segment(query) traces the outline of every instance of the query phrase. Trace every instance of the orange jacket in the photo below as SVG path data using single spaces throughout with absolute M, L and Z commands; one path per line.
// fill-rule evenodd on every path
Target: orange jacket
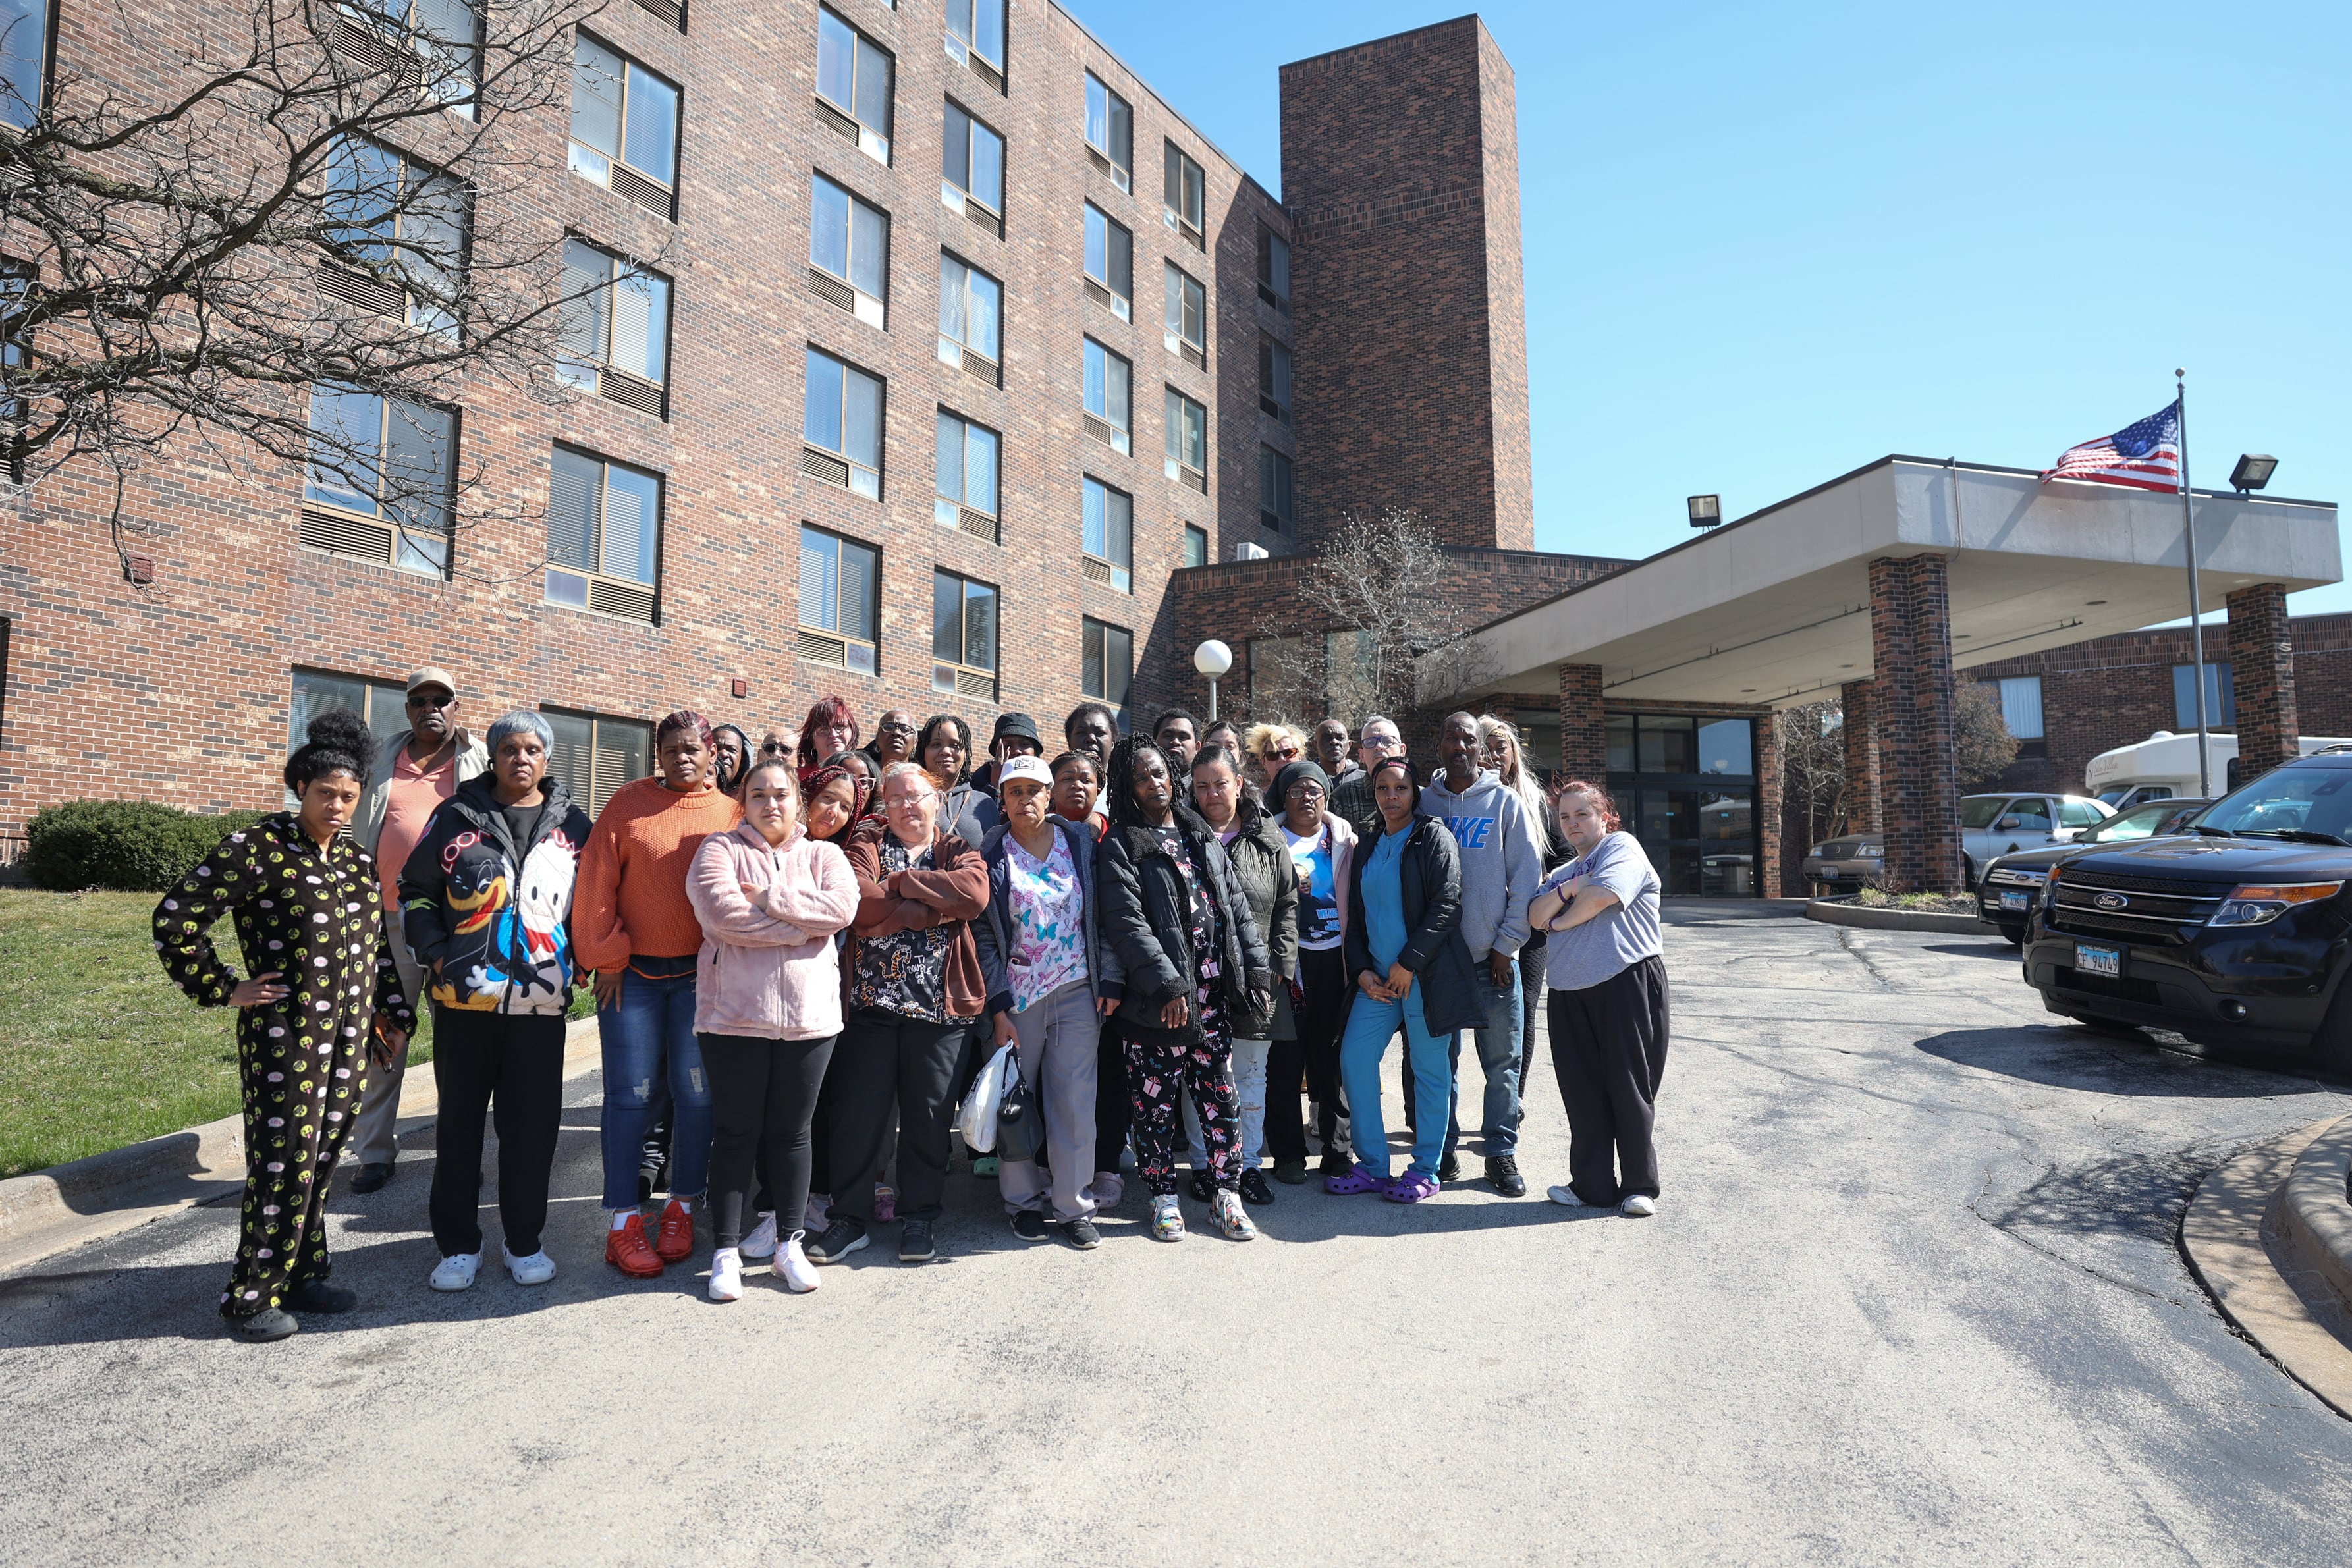
M 731 797 L 714 789 L 680 795 L 650 777 L 617 789 L 598 817 L 580 858 L 572 915 L 573 948 L 579 965 L 603 974 L 624 970 L 632 956 L 688 957 L 698 954 L 705 936 L 686 892 L 689 866 L 704 840 L 741 821 L 741 807 Z

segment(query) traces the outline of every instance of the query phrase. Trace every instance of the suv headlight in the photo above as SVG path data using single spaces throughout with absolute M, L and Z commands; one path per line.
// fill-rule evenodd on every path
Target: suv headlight
M 2259 925 L 2274 920 L 2293 905 L 2330 898 L 2343 889 L 2343 882 L 2323 883 L 2242 885 L 2232 890 L 2208 923 L 2213 927 L 2237 927 Z

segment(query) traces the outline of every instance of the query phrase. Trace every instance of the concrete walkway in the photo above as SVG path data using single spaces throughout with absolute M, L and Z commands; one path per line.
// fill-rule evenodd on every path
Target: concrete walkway
M 2174 1241 L 2182 1200 L 2200 1177 L 2239 1148 L 2352 1108 L 2335 1088 L 2053 1028 L 2003 945 L 1676 907 L 1669 917 L 1677 1030 L 1661 1121 L 1666 1197 L 1656 1220 L 1591 1218 L 1465 1185 L 1415 1210 L 1284 1187 L 1256 1244 L 1150 1242 L 1133 1197 L 1094 1254 L 1016 1241 L 985 1186 L 958 1174 L 938 1265 L 905 1270 L 877 1246 L 798 1299 L 755 1274 L 740 1304 L 711 1306 L 688 1271 L 632 1286 L 601 1266 L 593 1097 L 568 1110 L 549 1246 L 565 1272 L 548 1289 L 523 1292 L 493 1270 L 465 1297 L 425 1291 L 427 1136 L 384 1194 L 339 1200 L 339 1273 L 369 1304 L 268 1350 L 226 1343 L 212 1315 L 236 1216 L 205 1207 L 0 1279 L 0 1391 L 16 1502 L 0 1511 L 0 1561 L 24 1565 L 113 1560 L 245 1564 L 273 1547 L 340 1563 L 2340 1563 L 2352 1559 L 2352 1428 L 2229 1331 L 2184 1269 Z M 1522 1161 L 1538 1190 L 1565 1171 L 1565 1134 L 1549 1069 L 1538 1071 Z

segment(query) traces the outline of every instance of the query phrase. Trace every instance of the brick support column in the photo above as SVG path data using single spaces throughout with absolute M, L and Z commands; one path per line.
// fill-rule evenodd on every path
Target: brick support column
M 1759 839 L 1754 893 L 1759 897 L 1790 896 L 1783 878 L 1782 831 L 1783 785 L 1778 715 L 1768 708 L 1758 713 L 1755 725 L 1756 814 Z
M 1947 568 L 1941 556 L 1874 559 L 1869 566 L 1874 664 L 1874 717 L 1880 746 L 1880 794 L 1886 886 L 1890 892 L 1956 892 L 1964 886 L 1966 875 L 1960 837 L 1955 743 L 1955 695 L 1950 654 Z
M 2235 695 L 2241 782 L 2251 780 L 2298 755 L 2298 717 L 2291 626 L 2281 583 L 2260 583 L 2228 594 L 2229 649 Z
M 1866 680 L 1845 683 L 1841 689 L 1846 781 L 1837 832 L 1879 831 L 1883 826 L 1879 791 L 1879 753 L 1874 714 L 1874 682 Z
M 1575 778 L 1606 786 L 1607 746 L 1601 665 L 1562 664 L 1557 666 L 1559 695 L 1560 729 L 1560 766 L 1562 781 Z

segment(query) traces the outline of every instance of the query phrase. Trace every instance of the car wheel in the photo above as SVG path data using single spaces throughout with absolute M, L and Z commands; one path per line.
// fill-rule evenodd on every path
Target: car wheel
M 2113 1038 L 2129 1040 L 2137 1042 L 2145 1042 L 2147 1039 L 2140 1027 L 2119 1020 L 2079 1015 L 2069 1015 L 2076 1024 L 2095 1032 Z

